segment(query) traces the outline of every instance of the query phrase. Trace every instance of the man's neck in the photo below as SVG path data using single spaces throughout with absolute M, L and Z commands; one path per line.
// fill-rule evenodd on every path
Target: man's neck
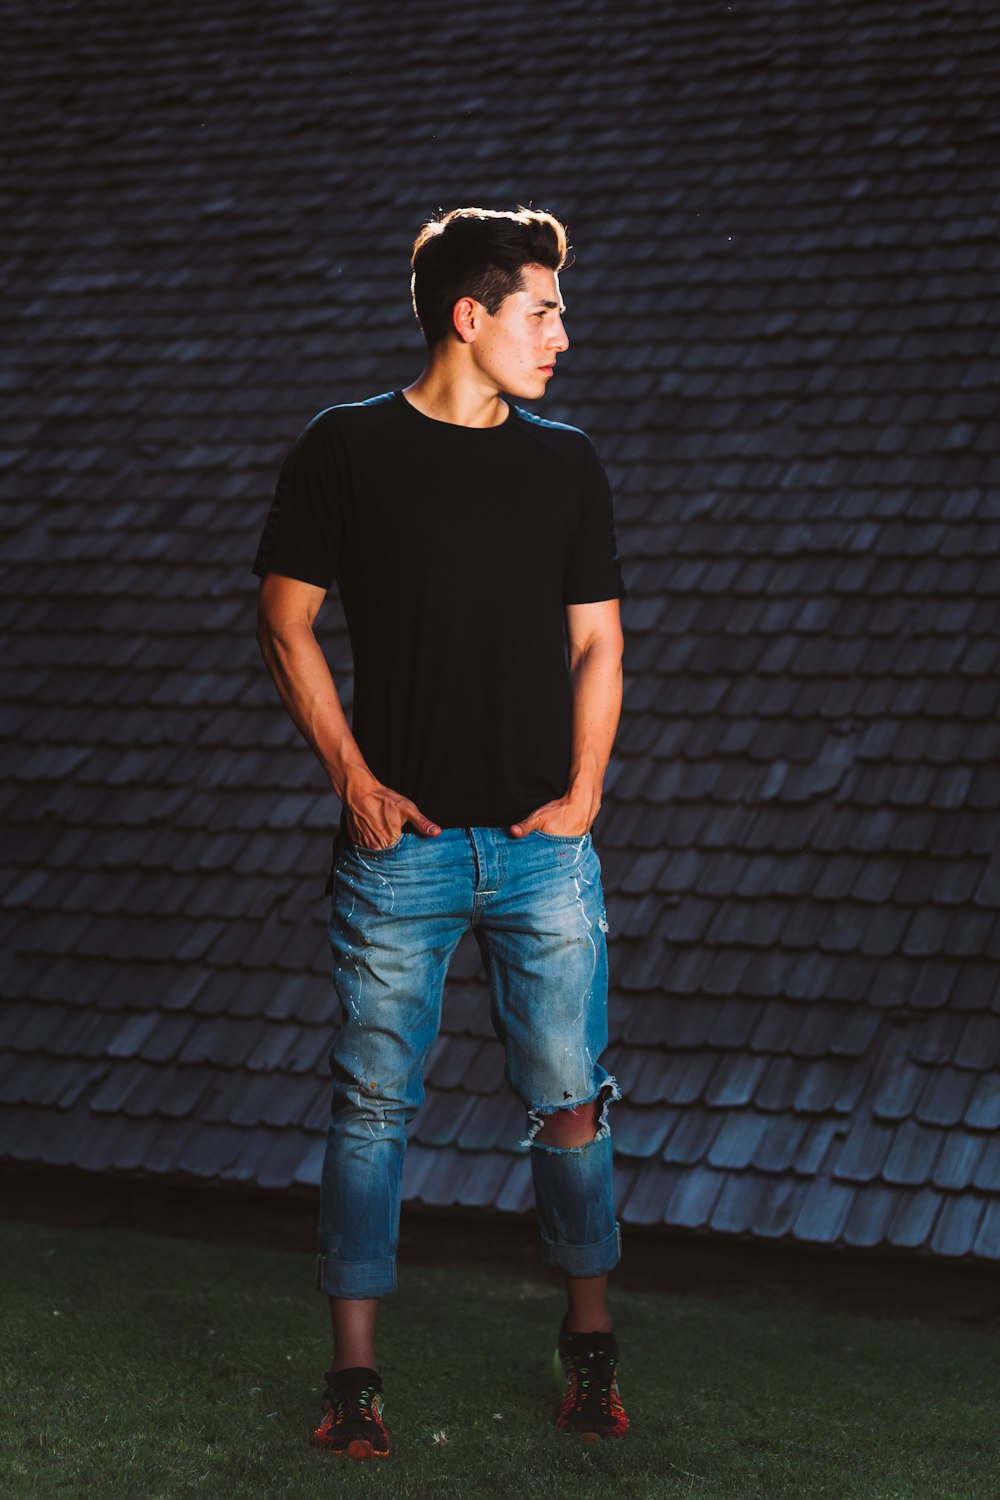
M 450 369 L 428 366 L 416 381 L 404 389 L 404 398 L 425 416 L 454 425 L 476 428 L 487 428 L 499 425 L 506 421 L 510 408 L 497 391 L 463 379 Z

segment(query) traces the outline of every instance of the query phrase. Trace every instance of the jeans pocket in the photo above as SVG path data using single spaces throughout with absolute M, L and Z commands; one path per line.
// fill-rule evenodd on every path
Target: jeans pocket
M 590 830 L 581 835 L 557 835 L 545 832 L 539 829 L 532 830 L 538 836 L 551 842 L 564 843 L 570 843 L 578 845 L 584 840 L 590 840 L 592 836 Z
M 394 852 L 400 848 L 409 835 L 409 830 L 403 830 L 397 840 L 388 846 L 378 847 L 373 848 L 358 844 L 345 838 L 345 843 L 348 850 L 355 854 L 367 857 L 372 856 L 376 857 Z

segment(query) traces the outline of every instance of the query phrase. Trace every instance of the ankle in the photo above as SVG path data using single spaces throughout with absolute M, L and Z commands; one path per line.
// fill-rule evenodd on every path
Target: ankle
M 336 1374 L 346 1370 L 370 1370 L 378 1375 L 379 1371 L 375 1358 L 374 1349 L 365 1351 L 354 1351 L 340 1355 L 334 1354 L 329 1370 L 331 1374 Z
M 589 1334 L 593 1333 L 612 1334 L 614 1330 L 613 1322 L 608 1312 L 580 1316 L 568 1311 L 563 1320 L 563 1331 L 572 1334 Z
M 373 1385 L 381 1387 L 382 1383 L 381 1374 L 370 1365 L 340 1365 L 339 1370 L 327 1370 L 327 1381 L 334 1384 L 339 1376 L 349 1376 L 348 1385 L 368 1386 Z

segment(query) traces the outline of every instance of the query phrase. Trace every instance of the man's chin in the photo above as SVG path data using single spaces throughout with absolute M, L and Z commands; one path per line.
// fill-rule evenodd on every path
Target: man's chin
M 532 401 L 540 399 L 546 394 L 548 382 L 545 378 L 537 382 L 525 383 L 521 388 L 509 391 L 508 394 L 512 395 L 515 399 Z

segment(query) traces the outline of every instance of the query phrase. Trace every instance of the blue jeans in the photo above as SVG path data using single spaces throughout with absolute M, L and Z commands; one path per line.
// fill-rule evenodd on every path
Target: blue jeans
M 321 1185 L 317 1287 L 330 1295 L 351 1298 L 378 1297 L 395 1290 L 401 1183 L 406 1127 L 423 1101 L 423 1067 L 440 1027 L 442 992 L 449 959 L 470 927 L 482 953 L 491 994 L 493 1026 L 505 1049 L 507 1080 L 529 1111 L 524 1147 L 529 1146 L 543 1261 L 575 1277 L 601 1275 L 618 1263 L 621 1236 L 614 1212 L 608 1104 L 619 1096 L 617 1084 L 597 1061 L 607 1041 L 607 925 L 599 861 L 590 835 L 567 837 L 535 832 L 516 839 L 501 827 L 447 827 L 433 839 L 408 830 L 388 849 L 367 850 L 337 835 L 329 929 L 343 1025 L 330 1052 L 333 1100 Z M 546 1115 L 598 1099 L 603 1102 L 596 1136 L 581 1147 L 557 1148 L 535 1139 Z

